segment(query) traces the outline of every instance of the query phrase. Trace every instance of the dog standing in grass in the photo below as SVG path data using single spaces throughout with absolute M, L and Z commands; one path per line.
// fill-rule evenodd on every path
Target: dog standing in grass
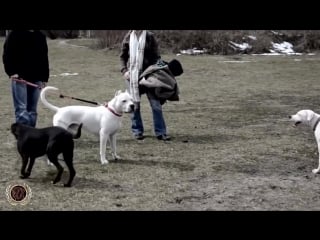
M 57 107 L 47 101 L 46 96 L 46 92 L 50 90 L 57 91 L 60 89 L 51 86 L 47 86 L 41 90 L 40 98 L 43 104 L 56 113 L 53 118 L 53 125 L 62 127 L 67 130 L 71 124 L 78 124 L 82 123 L 84 129 L 100 137 L 100 160 L 101 164 L 108 164 L 108 161 L 106 157 L 106 147 L 108 140 L 110 143 L 112 155 L 115 160 L 120 159 L 120 156 L 116 152 L 116 135 L 121 126 L 121 122 L 123 113 L 130 113 L 134 111 L 134 105 L 132 97 L 127 91 L 123 92 L 120 90 L 116 92 L 114 97 L 106 104 L 95 107 L 85 106 L 73 106 Z
M 49 160 L 56 166 L 58 173 L 52 184 L 55 184 L 60 181 L 64 168 L 58 163 L 58 155 L 62 153 L 65 162 L 69 170 L 69 181 L 63 186 L 70 187 L 76 172 L 73 166 L 73 159 L 74 143 L 73 139 L 78 139 L 81 135 L 82 124 L 80 124 L 76 134 L 72 134 L 68 131 L 60 127 L 49 127 L 40 129 L 32 127 L 19 123 L 13 123 L 11 126 L 11 132 L 17 140 L 17 149 L 22 159 L 21 178 L 28 178 L 30 175 L 36 158 L 37 158 L 46 154 Z
M 319 161 L 318 168 L 312 170 L 313 173 L 315 174 L 319 172 L 320 170 L 320 124 L 319 126 L 320 119 L 320 115 L 311 110 L 300 110 L 294 115 L 289 116 L 289 119 L 294 122 L 294 126 L 298 126 L 299 124 L 303 124 L 311 127 L 314 133 L 318 148 Z

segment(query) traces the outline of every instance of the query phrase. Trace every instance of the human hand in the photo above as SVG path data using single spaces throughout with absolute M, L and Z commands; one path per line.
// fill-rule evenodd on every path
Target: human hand
M 124 80 L 129 80 L 130 79 L 130 75 L 129 71 L 126 71 L 123 75 Z
M 9 77 L 12 79 L 13 78 L 19 78 L 19 75 L 17 74 L 15 74 Z

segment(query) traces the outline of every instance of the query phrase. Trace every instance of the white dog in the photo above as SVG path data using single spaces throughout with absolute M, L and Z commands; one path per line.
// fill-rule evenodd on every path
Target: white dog
M 125 92 L 117 91 L 113 99 L 105 105 L 101 105 L 96 107 L 82 106 L 68 106 L 60 108 L 49 103 L 46 99 L 45 95 L 48 90 L 60 90 L 57 88 L 48 86 L 41 90 L 40 99 L 44 105 L 56 113 L 53 118 L 53 125 L 62 127 L 66 129 L 72 124 L 78 124 L 82 123 L 84 129 L 99 136 L 100 138 L 100 158 L 101 164 L 107 164 L 108 162 L 106 158 L 106 149 L 107 141 L 109 140 L 113 157 L 115 160 L 120 159 L 116 152 L 116 134 L 121 126 L 121 117 L 123 113 L 131 113 L 134 109 L 134 104 L 131 96 L 127 91 Z
M 294 122 L 294 126 L 296 126 L 302 123 L 303 124 L 310 126 L 313 129 L 316 140 L 317 141 L 319 158 L 319 164 L 317 169 L 313 169 L 312 172 L 315 174 L 319 172 L 320 170 L 320 124 L 319 126 L 320 119 L 320 115 L 316 113 L 311 110 L 302 110 L 293 115 L 289 116 L 290 120 Z

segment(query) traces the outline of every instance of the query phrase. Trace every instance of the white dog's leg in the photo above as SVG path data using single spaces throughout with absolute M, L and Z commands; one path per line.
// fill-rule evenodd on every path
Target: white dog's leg
M 312 172 L 315 174 L 319 172 L 320 170 L 320 142 L 319 141 L 320 139 L 316 139 L 317 141 L 318 147 L 318 151 L 319 159 L 318 168 L 317 169 L 313 169 Z
M 46 154 L 43 159 L 45 160 L 48 166 L 54 166 L 54 165 L 48 158 Z
M 102 129 L 100 131 L 100 158 L 101 164 L 108 164 L 108 160 L 106 158 L 106 148 L 108 136 L 104 133 Z
M 47 165 L 50 166 L 54 166 L 54 165 L 48 158 L 47 160 Z
M 121 159 L 121 158 L 118 154 L 117 156 L 116 149 L 116 134 L 114 134 L 110 136 L 110 143 L 111 147 L 112 155 L 115 161 L 116 160 Z

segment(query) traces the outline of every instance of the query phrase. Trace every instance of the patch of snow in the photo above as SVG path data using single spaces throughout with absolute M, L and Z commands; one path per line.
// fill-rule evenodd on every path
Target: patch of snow
M 280 35 L 280 36 L 284 34 L 271 30 L 271 32 L 275 35 Z
M 192 55 L 198 55 L 207 53 L 207 49 L 202 49 L 202 50 L 195 48 L 191 49 L 183 50 L 180 51 L 181 54 Z
M 288 55 L 302 55 L 302 53 L 298 53 L 294 52 L 292 43 L 287 42 L 279 43 L 275 43 L 271 42 L 273 49 L 270 49 L 270 52 L 273 53 L 277 52 L 280 53 Z
M 283 56 L 286 54 L 283 54 L 275 52 L 270 52 L 272 53 L 268 53 L 256 54 L 250 54 L 254 56 L 260 55 L 265 56 Z
M 257 40 L 257 37 L 250 35 L 247 37 L 252 40 Z
M 58 75 L 52 74 L 54 75 L 50 75 L 50 77 L 66 76 L 75 76 L 80 74 L 78 73 L 62 73 Z
M 233 49 L 238 50 L 244 51 L 244 50 L 252 48 L 252 46 L 247 43 L 245 43 L 239 44 L 232 41 L 229 41 L 229 47 L 230 45 Z
M 62 76 L 71 76 L 80 75 L 77 73 L 62 73 L 58 75 Z
M 290 54 L 295 53 L 293 49 L 293 45 L 292 44 L 288 42 L 278 43 L 271 42 L 273 48 L 274 49 L 269 51 L 271 52 L 275 52 L 273 51 L 281 53 Z

